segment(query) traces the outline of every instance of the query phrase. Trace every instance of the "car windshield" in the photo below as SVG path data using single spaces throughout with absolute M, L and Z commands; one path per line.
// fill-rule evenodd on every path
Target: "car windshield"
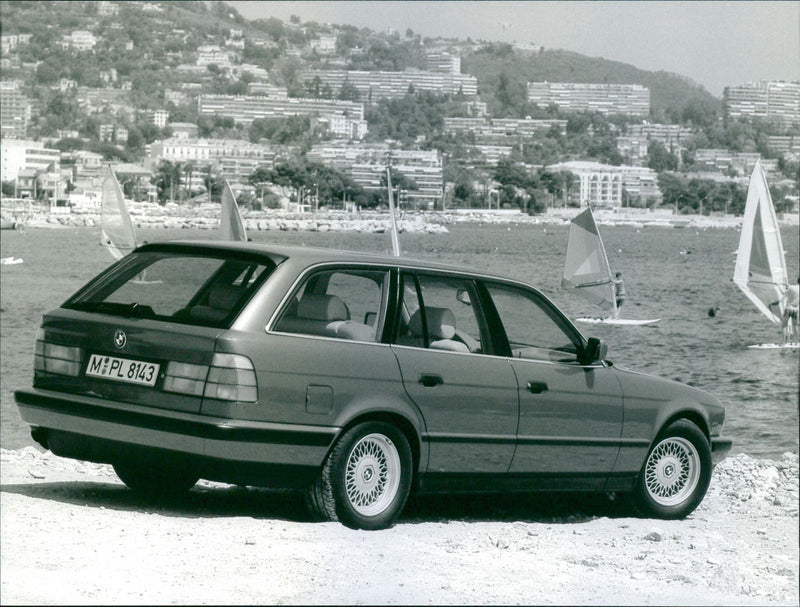
M 119 264 L 111 267 L 64 304 L 64 308 L 138 318 L 147 318 L 223 328 L 227 327 L 244 304 L 275 267 L 271 261 L 259 258 L 226 257 L 224 253 L 208 254 L 193 254 L 166 252 L 135 252 Z

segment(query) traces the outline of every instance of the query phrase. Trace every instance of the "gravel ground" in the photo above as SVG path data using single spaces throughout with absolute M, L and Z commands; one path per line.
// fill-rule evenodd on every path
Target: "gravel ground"
M 577 495 L 494 497 L 414 498 L 395 527 L 379 532 L 352 531 L 337 523 L 310 523 L 297 495 L 201 482 L 189 495 L 174 501 L 148 501 L 123 486 L 109 466 L 66 460 L 31 447 L 16 451 L 0 450 L 0 602 L 4 604 L 417 604 L 798 605 L 798 455 L 787 453 L 778 461 L 754 459 L 742 454 L 727 458 L 715 470 L 709 493 L 698 509 L 683 522 L 633 518 L 618 501 Z

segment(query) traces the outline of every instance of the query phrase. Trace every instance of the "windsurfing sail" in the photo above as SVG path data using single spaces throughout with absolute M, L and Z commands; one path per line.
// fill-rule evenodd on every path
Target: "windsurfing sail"
M 388 202 L 391 219 L 391 232 L 392 252 L 394 256 L 400 256 L 400 250 L 398 232 L 396 220 L 391 179 L 390 167 L 387 167 Z
M 759 160 L 757 161 L 750 180 L 733 277 L 733 281 L 756 306 L 758 310 L 774 323 L 780 324 L 783 312 L 781 300 L 788 286 L 788 277 L 781 236 L 773 204 L 764 172 Z
M 115 259 L 119 259 L 131 252 L 136 246 L 136 240 L 134 228 L 129 215 L 121 187 L 113 171 L 109 165 L 102 187 L 101 212 L 101 242 Z
M 227 179 L 224 182 L 221 201 L 220 230 L 220 238 L 223 240 L 236 241 L 247 241 L 247 236 L 235 197 Z
M 617 310 L 615 292 L 610 268 L 605 249 L 590 207 L 575 217 L 570 224 L 566 260 L 561 285 L 561 289 L 574 289 L 576 294 L 605 310 L 616 314 Z

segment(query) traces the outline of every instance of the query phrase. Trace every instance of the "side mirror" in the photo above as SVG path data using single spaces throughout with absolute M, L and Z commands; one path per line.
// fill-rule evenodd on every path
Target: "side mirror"
M 595 362 L 604 360 L 607 354 L 608 347 L 605 341 L 592 337 L 588 339 L 586 347 L 583 352 L 580 360 L 581 364 L 591 364 Z
M 466 289 L 460 288 L 462 289 L 458 289 L 456 299 L 461 303 L 466 305 L 471 306 L 472 304 L 469 293 Z

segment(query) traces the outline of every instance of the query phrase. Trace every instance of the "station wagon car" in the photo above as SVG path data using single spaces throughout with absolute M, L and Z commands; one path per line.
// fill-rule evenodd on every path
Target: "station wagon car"
M 405 258 L 309 248 L 209 241 L 145 244 L 105 270 L 58 308 L 44 315 L 35 343 L 33 388 L 14 392 L 21 415 L 38 443 L 59 456 L 112 464 L 120 479 L 132 489 L 153 493 L 187 492 L 199 479 L 302 490 L 316 516 L 355 528 L 378 529 L 392 525 L 412 492 L 493 492 L 559 490 L 628 493 L 641 514 L 666 518 L 683 518 L 699 505 L 709 486 L 713 466 L 732 447 L 723 435 L 724 409 L 714 396 L 679 383 L 621 369 L 607 360 L 605 342 L 585 338 L 554 304 L 533 286 L 478 271 Z

